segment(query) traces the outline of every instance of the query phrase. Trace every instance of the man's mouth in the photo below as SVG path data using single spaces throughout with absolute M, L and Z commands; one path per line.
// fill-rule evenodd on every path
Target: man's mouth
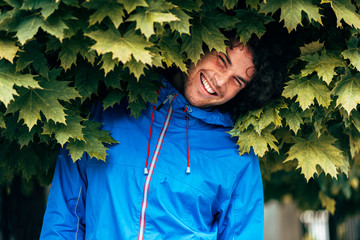
M 216 93 L 210 85 L 202 73 L 200 73 L 200 76 L 201 82 L 207 92 L 212 95 L 217 95 Z

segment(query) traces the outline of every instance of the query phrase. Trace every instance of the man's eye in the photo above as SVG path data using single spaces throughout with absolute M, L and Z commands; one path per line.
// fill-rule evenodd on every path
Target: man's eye
M 224 65 L 226 68 L 226 62 L 222 56 L 218 55 L 218 57 L 220 60 L 223 66 Z
M 242 81 L 239 79 L 235 77 L 234 76 L 234 80 L 236 84 L 240 87 L 242 87 Z

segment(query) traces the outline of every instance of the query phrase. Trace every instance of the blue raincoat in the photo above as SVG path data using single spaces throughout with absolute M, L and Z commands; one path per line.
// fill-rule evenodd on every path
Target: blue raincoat
M 263 191 L 258 159 L 253 152 L 240 156 L 237 151 L 236 140 L 227 133 L 233 125 L 230 116 L 213 109 L 200 109 L 192 106 L 169 84 L 160 90 L 158 105 L 149 105 L 137 120 L 130 116 L 125 104 L 103 111 L 97 105 L 94 119 L 103 123 L 103 129 L 111 132 L 112 137 L 121 143 L 110 146 L 106 162 L 90 158 L 85 153 L 82 159 L 74 163 L 65 149 L 60 150 L 55 173 L 50 191 L 40 239 L 48 240 L 57 239 L 87 239 L 91 240 L 116 239 L 130 240 L 135 239 L 162 239 L 187 240 L 200 239 L 207 240 L 222 239 L 227 240 L 236 239 L 251 240 L 263 239 Z

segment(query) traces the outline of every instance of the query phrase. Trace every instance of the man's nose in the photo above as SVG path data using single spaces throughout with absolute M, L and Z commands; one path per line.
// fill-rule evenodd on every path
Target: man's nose
M 215 81 L 214 81 L 217 86 L 222 86 L 228 82 L 231 76 L 231 71 L 227 71 L 229 70 L 225 71 L 220 71 L 214 74 Z

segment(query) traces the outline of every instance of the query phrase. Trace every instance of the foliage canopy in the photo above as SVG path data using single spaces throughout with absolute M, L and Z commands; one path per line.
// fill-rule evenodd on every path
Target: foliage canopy
M 197 62 L 203 53 L 203 46 L 223 52 L 226 47 L 223 31 L 235 29 L 241 41 L 246 43 L 253 34 L 260 38 L 266 33 L 272 33 L 272 24 L 282 25 L 294 41 L 293 51 L 288 56 L 293 56 L 288 65 L 288 78 L 282 97 L 260 109 L 251 111 L 239 117 L 230 135 L 238 137 L 239 153 L 249 152 L 251 145 L 260 157 L 265 184 L 265 194 L 269 198 L 292 194 L 302 207 L 311 208 L 325 207 L 333 212 L 335 199 L 340 210 L 344 203 L 358 202 L 360 150 L 360 50 L 359 43 L 360 17 L 359 12 L 360 0 L 248 0 L 244 1 L 228 0 L 67 0 L 0 0 L 0 184 L 9 184 L 15 175 L 21 175 L 25 180 L 37 179 L 44 184 L 49 183 L 58 149 L 66 143 L 75 162 L 85 151 L 101 160 L 106 158 L 106 145 L 115 142 L 108 133 L 99 129 L 100 124 L 90 120 L 90 107 L 92 102 L 101 101 L 106 109 L 126 98 L 132 113 L 137 118 L 148 102 L 157 102 L 157 69 L 174 66 L 185 72 L 187 62 Z

